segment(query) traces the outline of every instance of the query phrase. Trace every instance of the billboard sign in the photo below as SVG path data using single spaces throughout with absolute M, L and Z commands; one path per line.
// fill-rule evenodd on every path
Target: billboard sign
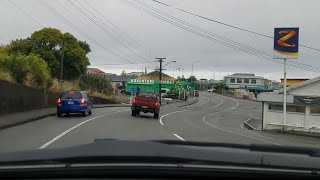
M 298 57 L 299 37 L 299 28 L 275 28 L 274 31 L 274 59 L 297 59 Z

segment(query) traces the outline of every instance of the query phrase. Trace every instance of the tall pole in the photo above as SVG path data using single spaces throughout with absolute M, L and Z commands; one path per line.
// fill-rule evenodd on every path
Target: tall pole
M 161 105 L 162 100 L 160 99 L 162 99 L 161 95 L 162 83 L 161 84 L 162 78 L 162 64 L 164 59 L 167 59 L 165 58 L 156 58 L 160 63 L 160 67 L 159 82 L 159 101 Z
M 64 45 L 65 43 L 63 38 L 63 40 L 61 49 L 61 53 L 60 66 L 60 79 L 61 83 L 63 79 L 63 71 L 64 57 Z
M 287 59 L 284 59 L 284 92 L 283 90 L 284 95 L 283 98 L 284 96 L 283 101 L 283 113 L 284 117 L 283 126 L 283 131 L 287 130 L 286 129 L 285 125 L 286 127 L 287 116 L 286 110 L 287 98 L 287 78 L 286 63 Z

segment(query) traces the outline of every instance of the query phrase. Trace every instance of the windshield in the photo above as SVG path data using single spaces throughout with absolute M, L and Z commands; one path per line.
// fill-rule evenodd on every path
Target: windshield
M 81 99 L 82 98 L 82 94 L 80 92 L 68 91 L 69 92 L 64 92 L 61 97 L 63 99 L 70 99 L 68 98 L 73 99 Z
M 140 92 L 138 95 L 138 96 L 143 97 L 147 97 L 156 98 L 157 97 L 155 93 L 147 92 Z
M 29 1 L 7 0 L 1 2 L 0 15 L 0 153 L 40 149 L 56 149 L 88 144 L 98 139 L 130 140 L 137 141 L 168 140 L 186 142 L 200 142 L 242 144 L 259 144 L 279 146 L 320 147 L 320 36 L 318 32 L 320 28 L 320 0 L 128 0 L 93 1 L 89 0 L 35 0 Z

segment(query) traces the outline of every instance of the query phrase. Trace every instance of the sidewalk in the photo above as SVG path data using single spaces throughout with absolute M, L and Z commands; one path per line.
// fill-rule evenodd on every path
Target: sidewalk
M 56 115 L 56 108 L 43 108 L 45 109 L 40 109 L 23 112 L 16 113 L 0 116 L 0 129 L 2 129 L 14 126 L 25 123 L 43 118 L 50 116 Z
M 2 129 L 18 125 L 32 121 L 38 120 L 43 118 L 56 115 L 56 107 L 51 107 L 53 108 L 46 108 L 34 110 L 23 112 L 16 113 L 5 115 L 0 116 L 0 129 Z M 95 104 L 94 103 L 93 108 L 99 108 L 118 107 L 130 107 L 130 105 L 128 104 Z

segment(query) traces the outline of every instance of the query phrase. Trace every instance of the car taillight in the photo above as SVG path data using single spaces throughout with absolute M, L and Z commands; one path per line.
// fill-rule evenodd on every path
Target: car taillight
M 57 105 L 60 104 L 62 104 L 60 97 L 57 101 Z
M 136 101 L 135 97 L 132 101 L 132 103 L 135 103 Z
M 84 99 L 83 97 L 80 102 L 80 104 L 86 104 L 85 100 Z
M 155 106 L 158 106 L 158 102 L 155 102 Z

